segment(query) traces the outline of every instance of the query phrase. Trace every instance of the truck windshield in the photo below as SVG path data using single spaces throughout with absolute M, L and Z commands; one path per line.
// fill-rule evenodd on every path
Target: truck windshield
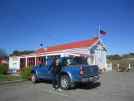
M 87 64 L 87 58 L 83 57 L 64 57 L 62 62 L 65 66 L 70 65 L 76 65 Z

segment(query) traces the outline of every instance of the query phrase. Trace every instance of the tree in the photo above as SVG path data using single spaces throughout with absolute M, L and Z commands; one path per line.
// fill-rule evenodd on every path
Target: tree
M 114 55 L 109 55 L 106 57 L 110 60 L 119 60 L 123 58 L 119 55 L 117 54 L 116 54 Z
M 134 56 L 134 53 L 130 53 L 128 54 Z
M 8 57 L 8 56 L 4 49 L 0 48 L 0 58 L 4 58 L 4 59 Z
M 10 56 L 16 56 L 25 55 L 35 52 L 31 50 L 26 50 L 22 51 L 14 50 Z
M 128 53 L 130 54 L 125 54 L 121 57 L 126 58 L 134 58 L 134 53 Z

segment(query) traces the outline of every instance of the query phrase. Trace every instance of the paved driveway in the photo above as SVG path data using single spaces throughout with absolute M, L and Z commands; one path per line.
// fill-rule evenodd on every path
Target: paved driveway
M 0 85 L 0 101 L 134 101 L 134 72 L 130 72 L 130 73 L 127 72 L 125 73 L 107 72 L 102 75 L 101 83 L 102 82 L 101 86 L 96 88 L 89 88 L 85 87 L 85 85 L 78 87 L 78 88 L 66 91 L 58 92 L 52 90 L 51 84 L 42 82 L 43 83 L 33 84 L 31 82 L 27 82 L 12 84 Z

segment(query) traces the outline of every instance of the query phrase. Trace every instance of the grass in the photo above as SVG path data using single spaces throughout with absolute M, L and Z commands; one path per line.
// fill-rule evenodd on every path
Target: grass
M 0 74 L 0 81 L 12 81 L 16 80 L 20 80 L 22 79 L 18 76 L 5 75 Z

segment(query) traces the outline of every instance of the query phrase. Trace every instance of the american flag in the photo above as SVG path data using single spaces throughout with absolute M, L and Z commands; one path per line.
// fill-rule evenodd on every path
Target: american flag
M 100 34 L 102 35 L 106 35 L 108 33 L 102 30 L 100 30 Z

